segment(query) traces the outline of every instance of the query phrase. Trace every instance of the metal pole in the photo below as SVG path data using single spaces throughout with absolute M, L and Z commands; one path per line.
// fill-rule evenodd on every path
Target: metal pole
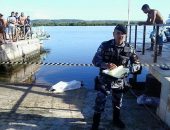
M 135 25 L 135 44 L 134 48 L 136 49 L 137 36 L 137 25 Z
M 126 34 L 125 42 L 127 43 L 127 36 Z M 126 25 L 126 29 L 128 30 L 128 25 Z
M 129 44 L 131 44 L 131 24 L 129 27 Z
M 128 25 L 130 25 L 130 0 L 128 0 Z
M 127 29 L 129 27 L 130 23 L 130 0 L 128 0 L 128 24 Z M 129 37 L 129 45 L 130 43 L 130 39 L 131 35 L 130 37 L 130 32 L 128 33 Z M 127 37 L 126 40 L 127 42 Z
M 145 51 L 145 39 L 146 29 L 146 25 L 144 25 L 143 36 L 143 42 L 142 55 L 144 55 Z
M 154 57 L 153 62 L 156 63 L 157 61 L 157 47 L 159 43 L 158 44 L 159 39 L 158 41 L 159 35 L 159 25 L 156 26 L 156 31 L 155 44 L 154 53 Z

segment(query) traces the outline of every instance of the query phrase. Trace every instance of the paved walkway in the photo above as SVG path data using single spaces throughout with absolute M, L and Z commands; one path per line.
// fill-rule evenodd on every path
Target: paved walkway
M 137 53 L 142 63 L 153 64 L 154 58 L 154 51 L 145 50 L 145 52 L 143 56 L 142 53 L 142 47 L 141 45 L 137 45 Z M 163 46 L 162 50 L 162 54 L 161 56 L 157 56 L 157 64 L 162 64 L 167 63 L 165 64 L 170 64 L 170 57 L 169 59 L 170 55 L 169 51 L 170 49 L 170 42 L 166 43 L 164 43 Z M 150 44 L 151 43 L 146 43 L 146 48 L 149 48 Z
M 42 86 L 30 85 L 25 86 L 15 85 L 5 85 L 1 84 L 0 87 L 0 129 L 3 130 L 89 130 L 92 122 L 92 118 L 93 112 L 92 108 L 94 104 L 96 93 L 94 90 L 90 90 L 83 88 L 76 90 L 68 91 L 64 93 L 58 94 L 47 91 L 46 87 L 41 85 Z M 168 130 L 165 124 L 161 122 L 155 118 L 142 106 L 136 105 L 136 99 L 129 91 L 125 96 L 123 101 L 122 118 L 126 124 L 126 130 Z M 112 120 L 111 102 L 111 98 L 109 95 L 108 99 L 105 112 L 103 113 L 102 120 L 100 127 L 101 129 L 110 130 L 118 130 L 118 128 L 112 126 L 111 122 Z

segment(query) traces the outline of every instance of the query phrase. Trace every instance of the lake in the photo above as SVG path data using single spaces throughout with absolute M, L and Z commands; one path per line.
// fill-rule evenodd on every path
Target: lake
M 44 61 L 42 62 L 55 63 L 68 63 L 66 62 L 73 63 L 91 63 L 94 55 L 101 42 L 111 39 L 112 39 L 112 34 L 114 27 L 112 26 L 54 26 L 56 27 L 50 26 L 52 27 L 44 27 L 45 31 L 49 33 L 51 37 L 51 39 L 49 40 L 45 40 L 43 44 L 44 48 L 49 50 L 49 53 L 45 54 L 40 58 Z M 44 66 L 38 66 L 35 70 L 33 75 L 34 79 L 34 83 L 52 85 L 60 81 L 67 81 L 76 80 L 83 81 L 83 82 L 87 88 L 93 88 L 94 84 L 94 77 L 98 75 L 98 68 L 94 67 L 87 67 L 55 66 L 51 66 L 48 65 Z M 138 41 L 136 42 L 142 42 L 143 32 L 142 27 L 141 25 L 138 29 Z M 142 75 L 138 76 L 138 80 L 145 80 L 145 76 L 147 72 L 148 71 L 144 70 Z M 148 42 L 150 41 L 149 36 L 150 32 L 153 28 L 149 27 L 146 36 L 146 41 Z M 1 81 L 5 81 L 3 76 L 2 74 L 0 79 Z M 132 34 L 134 34 L 134 28 L 132 28 Z M 134 37 L 132 37 L 132 42 L 134 41 Z M 16 82 L 19 82 L 24 80 L 20 80 Z M 10 82 L 15 82 L 14 80 Z

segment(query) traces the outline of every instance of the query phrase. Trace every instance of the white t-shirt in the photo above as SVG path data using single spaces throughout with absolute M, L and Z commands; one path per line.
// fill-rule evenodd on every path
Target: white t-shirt
M 15 17 L 9 16 L 7 20 L 9 24 L 7 25 L 11 26 L 15 26 L 16 20 L 16 18 Z

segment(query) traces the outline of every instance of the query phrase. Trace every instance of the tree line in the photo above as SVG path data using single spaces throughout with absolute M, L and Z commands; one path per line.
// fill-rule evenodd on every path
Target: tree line
M 35 26 L 114 26 L 118 24 L 122 24 L 126 25 L 127 23 L 127 21 L 118 21 L 114 20 L 116 21 L 112 20 L 96 20 L 92 21 L 76 20 L 32 20 L 32 25 Z M 136 21 L 131 21 L 131 24 L 135 24 L 138 22 Z

